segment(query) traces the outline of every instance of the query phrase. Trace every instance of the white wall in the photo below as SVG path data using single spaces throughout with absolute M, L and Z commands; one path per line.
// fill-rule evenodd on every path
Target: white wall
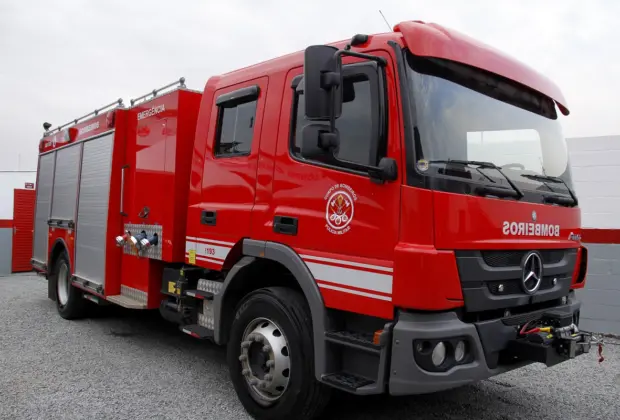
M 613 136 L 585 137 L 567 139 L 568 147 L 571 161 L 573 181 L 575 186 L 576 193 L 579 199 L 582 213 L 582 227 L 587 228 L 610 229 L 620 229 L 620 135 Z
M 35 183 L 36 179 L 36 171 L 28 172 L 4 172 L 0 171 L 0 219 L 13 219 L 13 211 L 14 189 L 19 188 L 24 188 L 26 182 Z
M 572 165 L 573 179 L 582 212 L 582 224 L 584 228 L 620 230 L 620 135 L 614 136 L 575 138 L 567 140 Z M 604 243 L 598 244 L 586 243 L 589 255 L 587 279 L 585 288 L 577 292 L 583 304 L 580 327 L 584 330 L 616 334 L 620 334 L 620 244 Z

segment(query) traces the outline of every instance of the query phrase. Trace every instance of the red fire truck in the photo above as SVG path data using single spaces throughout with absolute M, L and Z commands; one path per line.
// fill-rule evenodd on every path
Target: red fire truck
M 260 419 L 310 419 L 320 414 L 333 388 L 360 395 L 387 393 L 394 395 L 427 393 L 460 386 L 535 362 L 553 365 L 590 351 L 590 337 L 578 330 L 580 305 L 573 291 L 584 286 L 588 251 L 580 244 L 580 211 L 572 187 L 567 149 L 558 118 L 569 113 L 562 93 L 553 82 L 523 64 L 467 36 L 435 24 L 407 20 L 386 34 L 353 36 L 352 40 L 322 45 L 209 79 L 202 93 L 186 89 L 184 79 L 123 105 L 122 100 L 55 129 L 46 123 L 40 151 L 32 266 L 48 278 L 48 293 L 64 319 L 84 317 L 93 303 L 160 311 L 164 319 L 179 324 L 181 332 L 227 346 L 230 374 L 239 398 L 249 413 Z

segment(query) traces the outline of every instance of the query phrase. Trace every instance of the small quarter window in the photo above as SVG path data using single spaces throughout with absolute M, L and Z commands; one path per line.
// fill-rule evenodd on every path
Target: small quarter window
M 253 136 L 256 119 L 256 113 L 258 89 L 254 89 L 251 93 L 248 89 L 244 89 L 238 93 L 235 92 L 221 96 L 217 101 L 218 107 L 218 120 L 215 147 L 215 156 L 224 157 L 240 156 L 249 154 L 251 150 Z

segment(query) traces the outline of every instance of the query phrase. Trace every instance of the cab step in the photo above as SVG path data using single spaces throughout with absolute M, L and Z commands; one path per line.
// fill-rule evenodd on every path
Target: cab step
M 201 290 L 188 290 L 184 292 L 186 295 L 197 299 L 208 300 L 212 300 L 214 296 L 214 294 L 210 292 Z
M 355 393 L 360 388 L 365 386 L 374 384 L 375 381 L 356 375 L 345 372 L 339 372 L 326 375 L 322 377 L 323 382 L 336 388 L 349 392 Z
M 125 295 L 115 295 L 107 297 L 107 300 L 110 302 L 129 309 L 147 309 L 147 303 L 137 300 Z
M 179 329 L 183 332 L 191 336 L 202 340 L 211 339 L 214 337 L 214 331 L 205 327 L 196 324 L 190 325 L 180 326 Z
M 120 294 L 107 297 L 107 300 L 110 302 L 129 309 L 147 309 L 148 305 L 147 293 L 144 291 L 126 286 L 121 284 Z
M 349 347 L 351 347 L 373 353 L 380 353 L 382 346 L 374 343 L 373 340 L 373 335 L 370 333 L 365 333 L 349 331 L 329 331 L 325 333 L 326 341 Z

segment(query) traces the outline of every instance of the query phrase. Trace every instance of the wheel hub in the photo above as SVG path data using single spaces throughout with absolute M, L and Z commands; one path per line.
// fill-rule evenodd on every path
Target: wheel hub
M 61 306 L 65 306 L 69 299 L 69 278 L 67 266 L 64 263 L 60 268 L 57 280 L 57 289 L 58 299 Z
M 258 318 L 249 323 L 243 334 L 239 359 L 241 363 L 242 373 L 254 399 L 260 404 L 265 406 L 273 404 L 287 389 L 290 376 L 290 360 L 288 343 L 280 327 L 272 321 L 265 318 Z

